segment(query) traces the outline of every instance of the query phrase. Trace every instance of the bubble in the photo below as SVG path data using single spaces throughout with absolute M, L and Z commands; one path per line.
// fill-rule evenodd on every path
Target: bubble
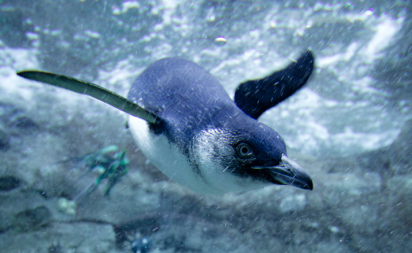
M 221 46 L 225 45 L 227 41 L 226 40 L 223 36 L 220 36 L 215 38 L 215 43 L 220 46 Z

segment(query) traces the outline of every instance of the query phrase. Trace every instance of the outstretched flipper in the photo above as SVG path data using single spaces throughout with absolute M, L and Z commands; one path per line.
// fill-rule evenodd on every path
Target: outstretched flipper
M 255 119 L 257 119 L 262 113 L 286 99 L 302 87 L 306 83 L 314 69 L 314 57 L 311 51 L 308 50 L 295 62 L 291 64 L 284 69 L 277 71 L 270 75 L 264 78 L 256 80 L 250 80 L 240 84 L 236 90 L 234 99 L 237 106 L 248 115 Z
M 74 78 L 47 72 L 39 71 L 33 71 L 29 70 L 27 71 L 21 71 L 16 74 L 24 78 L 49 84 L 76 92 L 76 93 L 85 94 L 95 98 L 112 106 L 133 116 L 135 116 L 145 120 L 151 123 L 156 123 L 157 116 L 141 107 L 135 103 L 129 100 L 98 85 L 78 80 Z

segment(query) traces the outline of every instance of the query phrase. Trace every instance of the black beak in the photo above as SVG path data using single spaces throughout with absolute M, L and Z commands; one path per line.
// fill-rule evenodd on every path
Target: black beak
M 277 166 L 263 166 L 251 167 L 254 169 L 261 169 L 268 170 L 271 175 L 276 181 L 281 183 L 279 184 L 290 185 L 299 188 L 307 190 L 313 190 L 313 184 L 312 180 L 308 174 L 302 169 L 302 167 L 292 160 L 287 157 L 286 155 L 282 154 L 281 163 Z

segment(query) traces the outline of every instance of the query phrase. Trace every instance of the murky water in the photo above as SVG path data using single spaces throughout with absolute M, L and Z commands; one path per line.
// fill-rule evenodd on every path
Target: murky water
M 0 246 L 8 252 L 106 252 L 130 252 L 130 241 L 144 237 L 151 242 L 150 252 L 406 252 L 412 249 L 411 237 L 412 189 L 411 162 L 412 50 L 412 10 L 408 1 L 179 1 L 65 0 L 51 1 L 0 0 L 0 217 Z M 135 78 L 150 64 L 163 57 L 179 56 L 197 63 L 214 75 L 232 98 L 237 85 L 244 81 L 262 77 L 289 64 L 309 47 L 316 57 L 316 69 L 308 84 L 292 97 L 265 113 L 259 120 L 278 131 L 285 140 L 291 157 L 299 161 L 313 178 L 315 187 L 311 192 L 279 186 L 272 186 L 251 192 L 212 196 L 199 195 L 170 181 L 145 158 L 134 143 L 131 134 L 125 127 L 126 115 L 95 100 L 20 78 L 14 73 L 26 69 L 44 70 L 72 76 L 96 83 L 125 96 Z M 109 197 L 104 197 L 105 185 L 99 188 L 77 204 L 75 214 L 69 214 L 59 209 L 59 198 L 71 200 L 99 176 L 91 173 L 79 180 L 82 172 L 71 159 L 95 152 L 111 144 L 126 150 L 130 161 L 129 171 L 113 189 Z

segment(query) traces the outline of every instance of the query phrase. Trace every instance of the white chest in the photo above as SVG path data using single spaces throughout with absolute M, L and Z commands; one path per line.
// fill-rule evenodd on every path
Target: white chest
M 147 121 L 131 116 L 129 118 L 129 125 L 133 136 L 137 144 L 142 152 L 151 162 L 155 166 L 173 181 L 194 191 L 203 194 L 209 194 L 213 195 L 239 191 L 244 191 L 264 187 L 264 183 L 240 178 L 232 174 L 230 170 L 221 166 L 216 157 L 212 157 L 209 149 L 211 148 L 207 140 L 198 139 L 205 145 L 200 144 L 194 153 L 194 157 L 198 160 L 199 164 L 200 173 L 195 173 L 190 163 L 185 154 L 181 153 L 179 149 L 168 141 L 167 137 L 163 135 L 156 135 L 150 132 Z
M 133 136 L 137 144 L 142 152 L 150 161 L 156 167 L 172 180 L 181 185 L 203 194 L 217 194 L 213 188 L 208 184 L 197 174 L 193 170 L 185 155 L 181 153 L 179 149 L 172 144 L 170 144 L 167 138 L 163 135 L 155 135 L 149 131 L 148 123 L 141 119 L 131 116 L 129 118 L 129 125 Z

